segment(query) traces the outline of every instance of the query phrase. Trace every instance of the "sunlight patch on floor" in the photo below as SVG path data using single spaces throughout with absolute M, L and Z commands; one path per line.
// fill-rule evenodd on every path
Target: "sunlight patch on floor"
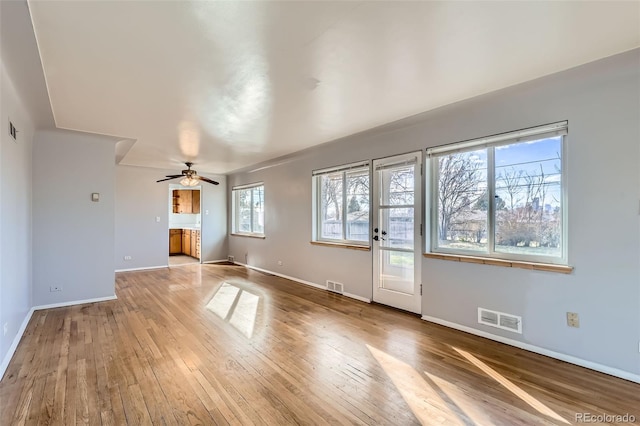
M 467 419 L 466 413 L 455 412 L 440 395 L 439 391 L 430 386 L 420 374 L 408 364 L 376 348 L 366 345 L 373 356 L 384 370 L 398 390 L 418 420 L 424 425 L 435 424 L 453 424 L 462 425 L 466 423 L 462 418 Z M 458 406 L 458 410 L 462 411 Z
M 494 370 L 485 363 L 466 351 L 453 347 L 453 349 L 474 365 L 521 399 L 539 412 L 554 419 L 567 424 L 571 424 L 570 423 L 544 404 Z
M 226 321 L 247 338 L 251 338 L 253 334 L 257 315 L 260 297 L 252 293 L 231 284 L 224 282 L 218 289 L 212 298 L 205 307 L 222 319 Z

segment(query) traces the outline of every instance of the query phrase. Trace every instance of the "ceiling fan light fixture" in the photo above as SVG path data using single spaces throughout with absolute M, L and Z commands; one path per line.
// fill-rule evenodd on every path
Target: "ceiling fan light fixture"
M 199 184 L 199 180 L 191 177 L 184 177 L 180 182 L 181 185 L 189 187 L 195 186 Z

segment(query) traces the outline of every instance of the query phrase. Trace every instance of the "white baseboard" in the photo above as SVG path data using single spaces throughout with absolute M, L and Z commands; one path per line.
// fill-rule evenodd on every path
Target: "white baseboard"
M 270 274 L 290 280 L 296 282 L 316 288 L 326 290 L 326 286 L 324 286 L 308 281 L 297 278 L 272 271 L 250 265 L 239 262 L 233 262 L 236 264 L 243 266 L 247 268 L 252 269 Z M 360 296 L 345 292 L 343 295 L 365 303 L 371 303 L 370 299 L 365 298 Z
M 205 261 L 201 262 L 204 264 L 208 264 L 223 263 L 229 262 L 228 259 L 220 259 L 222 260 L 217 260 Z
M 34 308 L 31 308 L 26 315 L 11 345 L 0 366 L 0 381 L 3 378 L 7 368 L 14 354 L 30 320 L 35 310 Z
M 344 292 L 343 295 L 366 303 L 371 303 L 371 300 L 361 296 L 346 292 Z
M 168 265 L 162 265 L 158 266 L 144 267 L 136 268 L 120 269 L 116 269 L 115 272 L 121 272 L 138 271 L 149 270 L 167 268 L 170 266 Z
M 11 345 L 0 366 L 0 380 L 2 379 L 11 360 L 25 331 L 28 324 L 34 312 L 38 310 L 70 306 L 89 303 L 99 302 L 117 299 L 116 295 L 104 297 L 80 300 L 44 305 L 35 306 L 31 308 L 25 317 Z
M 117 295 L 112 295 L 114 296 L 109 296 L 97 298 L 88 299 L 71 301 L 44 305 L 35 306 L 31 309 L 35 311 L 39 310 L 55 308 L 84 304 L 99 302 L 113 300 L 117 299 Z
M 423 315 L 421 319 L 431 322 L 482 337 L 505 344 L 553 358 L 583 367 L 627 380 L 638 383 L 640 383 L 640 375 L 579 358 L 515 340 L 490 333 L 470 327 L 451 322 L 434 317 Z

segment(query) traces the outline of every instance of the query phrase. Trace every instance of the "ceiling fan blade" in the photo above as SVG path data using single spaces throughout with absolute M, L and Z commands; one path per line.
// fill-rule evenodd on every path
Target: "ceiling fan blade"
M 199 180 L 216 185 L 220 184 L 218 183 L 220 182 L 214 181 L 205 177 L 199 176 L 200 175 L 196 175 L 192 177 L 198 179 L 200 179 Z
M 161 179 L 156 181 L 156 182 L 160 182 L 169 180 L 177 178 L 183 176 L 181 175 L 174 175 L 172 176 L 167 176 L 167 178 Z

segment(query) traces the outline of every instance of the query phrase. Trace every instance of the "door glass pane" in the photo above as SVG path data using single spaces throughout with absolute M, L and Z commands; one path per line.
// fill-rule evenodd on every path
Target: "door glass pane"
M 404 208 L 384 208 L 380 209 L 380 215 L 381 221 L 379 230 L 380 244 L 383 247 L 398 248 L 414 250 L 414 208 L 402 207 Z
M 487 252 L 487 222 L 488 202 L 487 179 L 487 149 L 473 151 L 457 153 L 439 157 L 438 162 L 438 197 L 437 201 L 438 227 L 438 247 Z
M 414 253 L 399 252 L 391 250 L 380 250 L 379 254 L 380 268 L 380 287 L 389 290 L 410 294 L 414 294 Z
M 414 205 L 414 164 L 379 170 L 381 184 L 380 203 L 383 205 Z
M 496 192 L 495 203 L 496 218 L 495 233 L 495 252 L 512 253 L 562 257 L 561 242 L 561 222 L 562 216 L 561 207 L 561 150 L 562 136 L 495 147 L 495 188 Z
M 343 190 L 343 172 L 321 175 L 321 237 L 331 239 L 343 239 L 342 230 L 342 219 L 341 214 L 342 210 Z

